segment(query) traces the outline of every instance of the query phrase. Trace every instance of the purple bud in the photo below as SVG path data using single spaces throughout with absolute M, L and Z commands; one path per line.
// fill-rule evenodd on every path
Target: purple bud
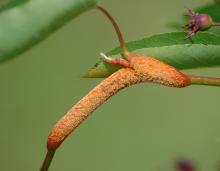
M 189 38 L 196 34 L 199 31 L 209 29 L 213 24 L 212 18 L 207 14 L 198 14 L 189 9 L 188 10 L 187 16 L 190 17 L 190 21 L 191 20 L 189 24 L 188 24 L 183 27 L 189 30 L 190 30 L 192 31 L 188 33 L 186 38 Z
M 202 30 L 205 30 L 211 27 L 213 22 L 212 23 L 212 19 L 209 15 L 205 14 L 198 14 L 194 16 L 193 19 L 196 25 L 197 23 L 198 27 Z

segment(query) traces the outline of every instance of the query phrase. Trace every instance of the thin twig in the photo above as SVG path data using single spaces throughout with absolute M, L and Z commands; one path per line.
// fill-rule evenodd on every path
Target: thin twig
M 113 26 L 117 34 L 120 44 L 121 49 L 124 56 L 127 57 L 129 56 L 129 53 L 126 47 L 126 45 L 122 34 L 119 28 L 119 27 L 114 19 L 110 14 L 109 12 L 102 7 L 97 5 L 96 8 L 97 9 L 107 16 L 108 20 L 109 19 Z
M 48 171 L 50 165 L 54 155 L 56 151 L 54 150 L 48 150 L 43 163 L 41 168 L 40 171 Z
M 220 22 L 216 22 L 211 25 L 215 26 L 220 26 Z
M 205 77 L 197 76 L 189 76 L 191 80 L 191 84 L 203 85 L 216 86 L 220 86 L 220 78 Z

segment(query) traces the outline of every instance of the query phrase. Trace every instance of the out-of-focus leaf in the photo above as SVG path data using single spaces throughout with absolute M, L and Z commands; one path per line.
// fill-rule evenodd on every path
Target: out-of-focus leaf
M 95 6 L 95 5 L 98 0 L 28 0 L 24 3 L 7 9 L 0 13 L 0 62 L 11 58 L 23 52 L 37 43 L 41 40 L 45 38 L 51 33 L 60 27 L 68 21 L 75 17 L 84 11 Z M 12 0 L 8 3 L 14 2 Z
M 15 7 L 15 6 L 23 3 L 28 1 L 30 0 L 0 0 L 0 12 L 8 8 Z

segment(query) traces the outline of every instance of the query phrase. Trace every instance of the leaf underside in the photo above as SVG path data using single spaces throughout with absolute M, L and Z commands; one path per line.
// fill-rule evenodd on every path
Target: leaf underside
M 175 32 L 171 33 L 167 33 L 155 35 L 150 37 L 135 41 L 127 43 L 127 47 L 130 52 L 142 55 L 149 56 L 153 57 L 162 61 L 179 69 L 187 69 L 203 67 L 211 67 L 220 65 L 220 36 L 216 35 L 212 33 L 202 32 L 204 33 L 199 33 L 191 39 L 185 40 L 186 32 Z M 121 67 L 111 65 L 100 60 L 94 66 L 94 67 L 87 72 L 84 76 L 88 78 L 99 78 L 106 77 L 110 75 Z M 119 47 L 107 53 L 105 53 L 113 58 L 121 57 L 120 53 L 120 49 Z
M 45 38 L 54 31 L 63 25 L 68 21 L 72 19 L 84 11 L 95 6 L 95 5 L 98 0 L 4 0 L 0 6 L 0 62 L 7 60 L 23 52 Z

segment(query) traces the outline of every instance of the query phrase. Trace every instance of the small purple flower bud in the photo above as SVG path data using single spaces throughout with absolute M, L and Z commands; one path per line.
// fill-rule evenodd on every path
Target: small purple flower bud
M 188 160 L 182 159 L 183 160 L 178 160 L 176 163 L 177 170 L 180 171 L 195 171 L 196 170 L 193 162 Z
M 192 31 L 188 33 L 186 37 L 187 38 L 189 38 L 196 34 L 198 31 L 205 30 L 209 29 L 212 25 L 213 27 L 213 22 L 211 17 L 207 14 L 198 14 L 193 12 L 192 10 L 188 9 L 188 11 L 187 16 L 190 17 L 191 20 L 189 24 L 188 24 L 183 27 L 189 30 L 190 30 Z

